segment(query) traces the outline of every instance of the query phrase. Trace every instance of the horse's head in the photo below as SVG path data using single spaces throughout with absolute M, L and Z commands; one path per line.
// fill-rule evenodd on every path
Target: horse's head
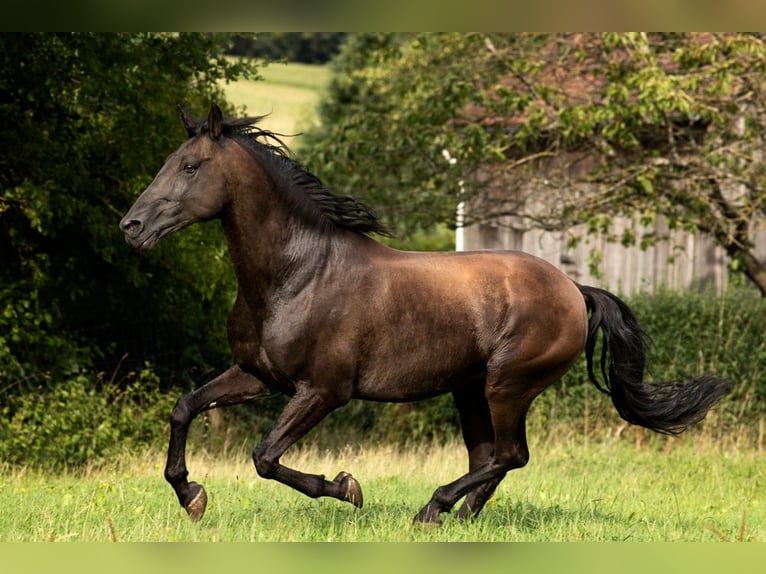
M 119 224 L 128 243 L 137 248 L 146 249 L 153 247 L 160 238 L 198 221 L 208 220 L 219 216 L 228 201 L 222 167 L 222 149 L 225 144 L 222 140 L 223 116 L 219 107 L 213 103 L 206 122 L 199 125 L 194 123 L 181 111 L 181 118 L 190 138 L 170 155 L 152 182 L 139 197 Z

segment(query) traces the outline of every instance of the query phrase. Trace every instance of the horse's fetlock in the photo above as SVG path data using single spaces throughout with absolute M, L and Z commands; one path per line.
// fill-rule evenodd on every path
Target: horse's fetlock
M 164 472 L 164 476 L 167 482 L 173 485 L 183 482 L 188 476 L 188 470 L 184 469 L 179 469 L 167 467 Z
M 513 468 L 521 468 L 527 465 L 529 461 L 530 456 L 528 448 L 518 448 L 515 452 L 514 460 L 514 464 Z
M 438 509 L 439 512 L 448 512 L 451 508 L 453 503 L 448 494 L 446 487 L 443 486 L 436 489 L 432 496 L 430 504 L 433 508 Z

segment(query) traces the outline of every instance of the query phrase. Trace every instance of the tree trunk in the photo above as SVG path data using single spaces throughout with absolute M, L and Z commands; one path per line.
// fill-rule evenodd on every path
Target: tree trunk
M 766 297 L 766 267 L 750 250 L 743 250 L 738 253 L 745 266 L 745 273 L 748 278 L 751 279 L 760 292 L 762 297 Z

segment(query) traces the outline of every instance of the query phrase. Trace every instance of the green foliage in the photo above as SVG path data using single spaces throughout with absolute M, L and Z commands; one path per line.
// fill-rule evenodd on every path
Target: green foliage
M 752 287 L 729 289 L 721 298 L 710 292 L 678 293 L 665 289 L 652 296 L 643 295 L 631 298 L 630 303 L 652 337 L 652 377 L 660 379 L 676 378 L 704 372 L 714 373 L 730 381 L 732 386 L 727 412 L 731 417 L 728 422 L 734 422 L 743 418 L 766 415 L 766 303 Z
M 220 233 L 212 226 L 201 227 L 171 240 L 147 256 L 127 248 L 116 224 L 138 194 L 148 183 L 165 158 L 185 137 L 175 107 L 181 104 L 200 114 L 214 100 L 225 104 L 218 82 L 256 74 L 253 65 L 223 57 L 230 38 L 217 34 L 175 34 L 29 33 L 0 35 L 0 141 L 4 150 L 0 159 L 0 389 L 23 390 L 19 380 L 32 378 L 57 382 L 93 368 L 111 369 L 127 351 L 126 367 L 139 365 L 161 347 L 174 355 L 170 369 L 185 382 L 191 364 L 217 363 L 227 356 L 224 322 L 234 287 Z M 0 392 L 0 405 L 7 401 L 8 390 Z
M 159 380 L 148 366 L 121 384 L 82 374 L 60 382 L 54 386 L 41 386 L 33 391 L 12 396 L 0 409 L 0 459 L 13 466 L 28 466 L 56 470 L 102 464 L 111 460 L 128 450 L 137 453 L 144 449 L 160 447 L 167 439 L 167 419 L 174 402 L 172 397 L 160 391 Z
M 320 110 L 322 130 L 308 136 L 304 145 L 305 163 L 333 187 L 360 198 L 377 210 L 392 228 L 408 233 L 438 222 L 454 224 L 455 209 L 460 192 L 458 170 L 443 158 L 443 149 L 457 149 L 446 126 L 464 104 L 470 85 L 465 76 L 464 56 L 475 46 L 460 35 L 419 36 L 415 38 L 398 34 L 360 34 L 351 36 L 334 62 L 336 73 Z M 475 131 L 472 136 L 481 141 L 481 131 Z
M 235 37 L 230 53 L 235 55 L 272 60 L 283 60 L 291 62 L 312 63 L 325 63 L 336 55 L 347 34 L 342 32 L 262 32 L 255 35 L 239 36 Z
M 396 234 L 392 237 L 382 237 L 380 241 L 396 249 L 416 251 L 454 251 L 455 247 L 455 230 L 443 224 L 438 224 L 428 228 L 421 228 L 414 231 Z

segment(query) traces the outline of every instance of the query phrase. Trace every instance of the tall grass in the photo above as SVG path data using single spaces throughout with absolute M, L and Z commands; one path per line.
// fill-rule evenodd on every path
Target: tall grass
M 553 541 L 667 541 L 766 540 L 766 505 L 763 498 L 766 486 L 761 453 L 718 445 L 700 437 L 661 439 L 639 445 L 623 436 L 605 440 L 531 441 L 532 460 L 527 467 L 511 472 L 477 520 L 462 522 L 448 516 L 442 529 L 411 525 L 411 519 L 437 486 L 456 478 L 467 466 L 463 444 L 453 441 L 405 447 L 355 445 L 331 451 L 309 446 L 289 452 L 283 462 L 306 471 L 333 475 L 341 469 L 354 473 L 364 488 L 365 505 L 362 510 L 332 499 L 312 500 L 283 485 L 258 478 L 246 450 L 223 457 L 194 449 L 188 458 L 191 476 L 205 485 L 210 496 L 208 512 L 200 523 L 190 523 L 162 476 L 163 453 L 154 450 L 141 457 L 124 457 L 109 469 L 86 469 L 79 473 L 50 476 L 26 469 L 0 472 L 0 541 Z

